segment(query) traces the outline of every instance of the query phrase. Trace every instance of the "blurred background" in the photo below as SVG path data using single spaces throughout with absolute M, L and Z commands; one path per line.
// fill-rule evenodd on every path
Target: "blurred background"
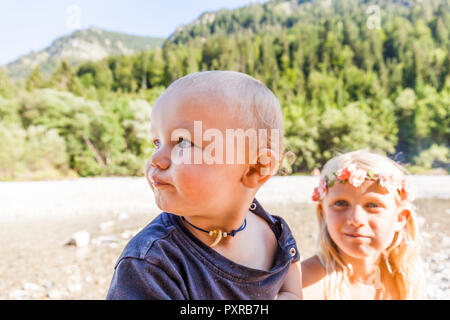
M 273 177 L 261 191 L 259 200 L 275 214 L 284 216 L 291 225 L 304 258 L 314 254 L 316 222 L 310 197 L 321 166 L 338 152 L 367 148 L 382 152 L 404 165 L 412 175 L 419 190 L 417 203 L 424 233 L 424 256 L 428 264 L 430 298 L 450 299 L 450 163 L 450 0 L 373 1 L 361 0 L 270 0 L 126 1 L 4 1 L 0 5 L 0 242 L 0 299 L 104 299 L 115 263 L 126 242 L 160 211 L 154 204 L 153 196 L 143 177 L 143 168 L 153 149 L 148 137 L 152 105 L 170 83 L 185 74 L 203 70 L 227 69 L 246 73 L 262 81 L 276 94 L 283 108 L 286 147 L 296 155 L 295 161 L 284 163 L 283 176 Z

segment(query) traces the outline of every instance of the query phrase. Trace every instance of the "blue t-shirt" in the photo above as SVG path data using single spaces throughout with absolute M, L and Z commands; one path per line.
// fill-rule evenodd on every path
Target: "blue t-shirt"
M 253 269 L 236 263 L 223 256 L 196 238 L 183 224 L 180 217 L 171 213 L 163 212 L 135 236 L 129 242 L 116 263 L 115 270 L 106 299 L 189 299 L 196 300 L 209 299 L 218 300 L 225 299 L 229 300 L 244 299 L 274 299 L 281 287 L 285 279 L 291 263 L 300 259 L 296 243 L 286 222 L 280 217 L 269 215 L 255 199 L 256 208 L 251 211 L 266 220 L 278 240 L 278 246 L 273 265 L 270 271 Z

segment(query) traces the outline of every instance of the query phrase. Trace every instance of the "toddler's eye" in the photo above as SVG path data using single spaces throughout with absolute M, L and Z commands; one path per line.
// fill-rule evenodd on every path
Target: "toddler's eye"
M 154 148 L 157 149 L 159 148 L 160 144 L 159 140 L 156 140 L 156 139 L 152 141 Z
M 183 138 L 184 137 L 179 137 L 178 139 L 178 143 L 180 146 L 180 148 L 188 148 L 192 146 L 193 146 L 192 142 L 188 140 Z
M 343 200 L 338 200 L 334 202 L 334 206 L 341 207 L 339 208 L 348 207 L 349 205 L 349 203 L 347 201 Z

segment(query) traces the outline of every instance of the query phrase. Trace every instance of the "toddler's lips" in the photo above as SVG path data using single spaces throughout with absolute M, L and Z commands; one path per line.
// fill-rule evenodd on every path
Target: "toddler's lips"
M 155 187 L 158 187 L 169 186 L 169 184 L 162 183 L 156 182 L 155 182 L 151 184 Z
M 150 179 L 151 184 L 155 187 L 159 187 L 171 185 L 168 183 L 156 176 L 151 176 Z

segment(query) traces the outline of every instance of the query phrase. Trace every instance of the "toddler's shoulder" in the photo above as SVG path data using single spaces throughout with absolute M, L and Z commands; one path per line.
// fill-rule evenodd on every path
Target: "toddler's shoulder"
M 171 241 L 170 239 L 172 233 L 176 228 L 171 218 L 169 213 L 163 212 L 152 221 L 132 238 L 125 247 L 117 263 L 124 258 L 134 258 L 144 260 L 152 260 L 151 255 L 155 253 L 152 249 L 155 245 L 155 243 L 164 242 L 170 245 Z

